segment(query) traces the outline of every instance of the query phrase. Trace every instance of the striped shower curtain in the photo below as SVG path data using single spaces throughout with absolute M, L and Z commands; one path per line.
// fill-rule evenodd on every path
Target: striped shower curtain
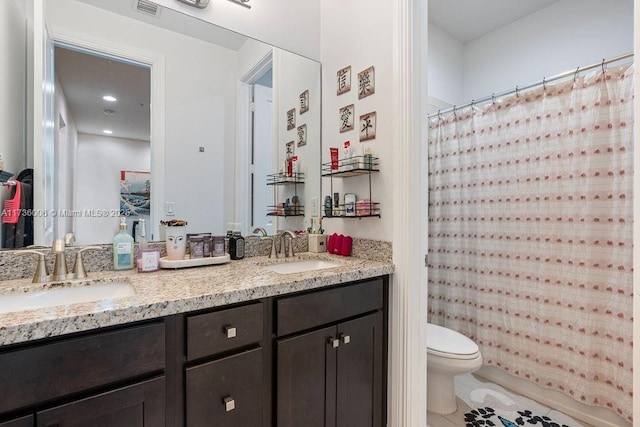
M 632 420 L 632 246 L 633 66 L 602 69 L 575 79 L 518 93 L 483 107 L 474 106 L 435 118 L 429 124 L 429 321 L 458 331 L 477 341 L 486 363 L 544 387 L 561 391 L 586 404 L 609 408 L 627 419 Z

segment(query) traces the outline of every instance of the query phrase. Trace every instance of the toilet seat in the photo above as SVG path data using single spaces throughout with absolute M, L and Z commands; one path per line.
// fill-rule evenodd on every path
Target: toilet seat
M 479 356 L 479 348 L 475 342 L 467 337 L 453 330 L 434 324 L 428 323 L 427 330 L 427 346 L 428 354 L 453 359 L 458 359 L 465 360 L 474 359 Z

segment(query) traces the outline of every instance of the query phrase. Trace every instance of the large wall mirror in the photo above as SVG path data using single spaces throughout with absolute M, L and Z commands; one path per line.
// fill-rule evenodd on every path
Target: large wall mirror
M 125 207 L 129 223 L 145 217 L 154 240 L 160 240 L 159 221 L 174 218 L 187 219 L 190 232 L 225 233 L 228 222 L 240 222 L 245 233 L 258 225 L 273 233 L 281 229 L 303 229 L 305 216 L 281 215 L 273 207 L 296 195 L 307 217 L 320 196 L 320 63 L 178 12 L 140 0 L 28 0 L 6 0 L 0 12 L 15 20 L 22 18 L 35 39 L 45 39 L 42 65 L 38 63 L 38 52 L 27 51 L 23 82 L 28 97 L 21 101 L 27 111 L 38 107 L 38 87 L 42 87 L 42 125 L 39 114 L 27 115 L 21 124 L 25 137 L 12 141 L 23 154 L 5 160 L 5 169 L 18 173 L 20 169 L 34 167 L 34 244 L 50 245 L 51 241 L 73 231 L 78 245 L 110 243 L 118 228 L 118 212 Z M 292 142 L 305 183 L 298 185 L 268 185 L 268 175 L 286 173 L 285 159 Z M 25 31 L 17 24 L 15 29 L 4 29 L 3 38 Z M 32 4 L 43 4 L 42 23 L 37 20 L 38 9 L 30 10 Z M 19 73 L 1 72 L 0 77 L 15 80 Z M 290 113 L 293 109 L 295 126 L 291 127 Z M 22 37 L 23 46 L 30 43 Z

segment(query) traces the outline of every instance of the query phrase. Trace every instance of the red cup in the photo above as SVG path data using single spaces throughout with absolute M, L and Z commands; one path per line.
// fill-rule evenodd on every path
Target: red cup
M 353 240 L 351 236 L 344 236 L 341 243 L 341 249 L 340 254 L 343 256 L 350 256 L 353 242 Z
M 335 242 L 337 237 L 337 233 L 334 233 L 328 237 L 327 248 L 328 253 L 334 253 L 335 247 Z
M 342 234 L 336 236 L 335 241 L 334 250 L 330 253 L 337 254 L 341 254 L 342 252 L 342 244 L 344 237 Z

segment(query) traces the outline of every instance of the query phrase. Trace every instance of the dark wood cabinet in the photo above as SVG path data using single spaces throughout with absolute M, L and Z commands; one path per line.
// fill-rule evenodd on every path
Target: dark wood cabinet
M 315 322 L 307 320 L 320 318 L 327 322 L 326 311 L 333 311 L 337 317 L 333 319 L 334 325 L 277 340 L 276 348 L 276 415 L 278 427 L 306 426 L 311 427 L 381 427 L 385 416 L 384 375 L 386 371 L 385 354 L 385 342 L 382 281 L 361 283 L 360 291 L 346 287 L 312 293 L 303 296 L 307 304 L 304 324 L 315 326 Z M 340 321 L 353 315 L 358 306 L 362 309 L 358 311 L 375 310 L 350 320 Z M 331 308 L 325 308 L 325 301 L 337 297 L 340 303 Z M 337 296 L 346 295 L 352 297 L 358 294 L 365 297 L 349 303 L 352 299 L 342 300 Z M 295 331 L 295 325 L 278 325 L 278 330 Z M 339 312 L 336 307 L 344 307 L 344 313 Z M 293 318 L 287 314 L 279 319 Z M 320 303 L 314 308 L 314 301 Z M 329 291 L 330 295 L 320 295 Z M 380 299 L 375 298 L 379 291 Z M 322 311 L 316 315 L 315 310 Z
M 34 425 L 34 417 L 32 416 L 26 416 L 28 417 L 24 417 L 17 419 L 5 422 L 0 422 L 0 427 L 33 427 Z
M 224 427 L 253 426 L 257 427 L 262 425 L 263 413 L 262 397 L 263 383 L 262 379 L 263 365 L 262 348 L 258 348 L 244 352 L 186 369 L 186 426 L 191 427 L 198 427 L 215 426 Z
M 336 328 L 334 326 L 277 341 L 276 348 L 277 353 L 276 358 L 277 367 L 276 382 L 276 414 L 278 427 L 295 427 L 299 426 L 314 427 L 335 426 L 335 405 L 335 387 L 336 353 L 329 341 L 336 337 Z
M 336 397 L 336 427 L 380 427 L 384 424 L 382 419 L 383 413 L 383 374 L 384 370 L 383 361 L 383 317 L 381 311 L 376 313 L 340 324 L 337 328 L 337 335 L 340 342 L 337 352 Z
M 383 427 L 386 416 L 386 353 L 388 280 L 384 277 L 171 316 L 0 348 L 0 427 L 237 427 Z
M 84 427 L 165 427 L 165 391 L 164 378 L 161 377 L 121 388 L 36 413 L 37 427 L 61 427 L 65 426 Z

